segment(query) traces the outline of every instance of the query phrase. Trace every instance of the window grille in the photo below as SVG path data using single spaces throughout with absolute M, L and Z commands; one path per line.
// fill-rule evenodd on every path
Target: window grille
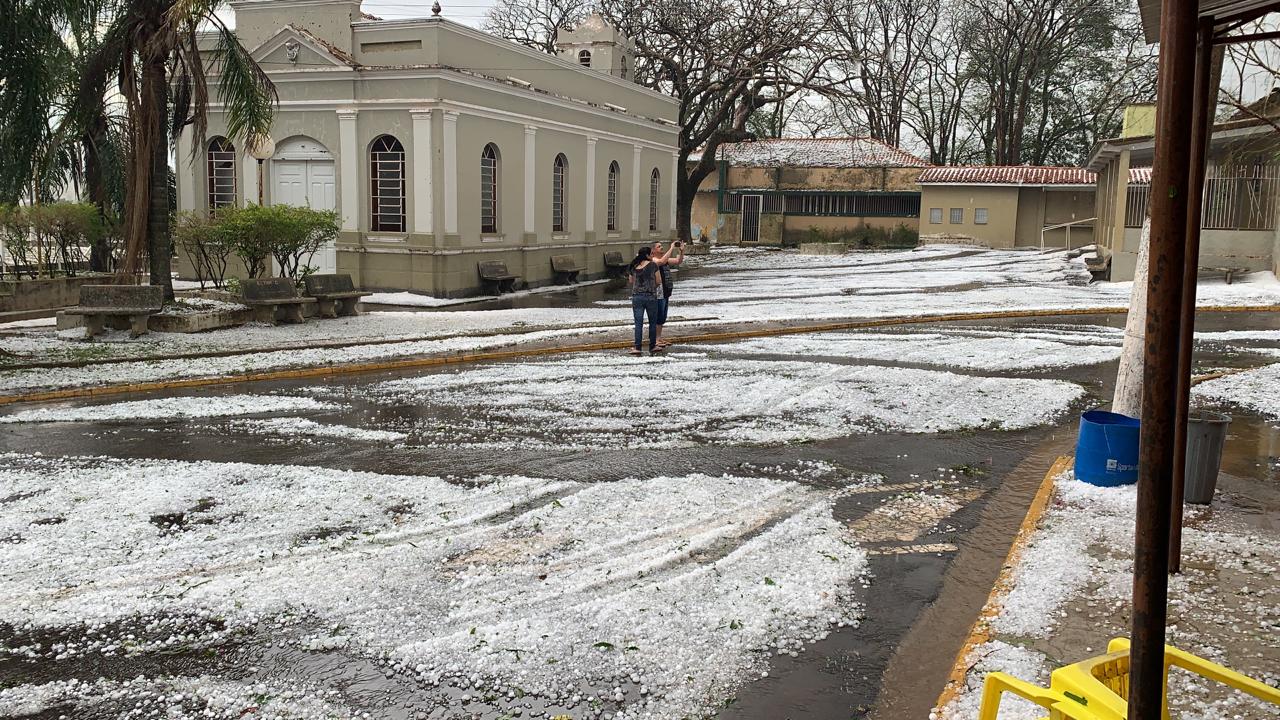
M 609 164 L 607 187 L 607 230 L 611 232 L 618 230 L 618 209 L 617 205 L 618 185 L 620 170 L 618 163 L 613 161 Z
M 930 208 L 929 222 L 932 224 L 942 224 L 943 220 L 942 212 L 942 208 Z
M 375 139 L 370 150 L 371 206 L 371 230 L 377 232 L 404 232 L 406 227 L 405 216 L 405 153 L 400 141 L 389 135 L 382 135 Z
M 554 158 L 553 171 L 552 200 L 552 218 L 553 232 L 564 232 L 566 228 L 564 192 L 565 188 L 565 173 L 567 165 L 567 157 L 563 154 L 559 154 Z
M 658 215 L 660 184 L 660 174 L 658 169 L 654 168 L 651 173 L 650 184 L 649 211 L 649 229 L 652 233 L 658 231 Z
M 974 211 L 974 224 L 984 225 L 988 223 L 988 208 L 976 208 Z
M 481 160 L 481 233 L 494 234 L 498 233 L 499 201 L 499 155 L 497 147 L 490 142 L 483 148 Z
M 209 142 L 207 154 L 207 186 L 208 208 L 214 210 L 236 204 L 237 185 L 236 156 L 234 145 L 227 139 L 222 137 L 215 137 Z
M 963 208 L 950 208 L 950 216 L 949 220 L 950 224 L 963 224 L 964 211 Z

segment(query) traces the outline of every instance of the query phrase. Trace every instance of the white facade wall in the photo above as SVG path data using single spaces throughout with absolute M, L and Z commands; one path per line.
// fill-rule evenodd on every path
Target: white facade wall
M 440 19 L 391 23 L 384 34 L 376 23 L 358 23 L 347 46 L 367 63 L 376 54 L 394 54 L 401 43 L 440 62 L 383 67 L 354 61 L 331 52 L 306 33 L 282 26 L 273 34 L 251 29 L 250 36 L 266 38 L 254 53 L 276 83 L 280 104 L 271 135 L 278 147 L 303 137 L 328 150 L 337 173 L 336 209 L 342 214 L 342 233 L 337 248 L 337 270 L 352 273 L 362 286 L 413 290 L 453 296 L 478 289 L 475 262 L 496 258 L 533 285 L 550 280 L 549 255 L 558 253 L 577 254 L 588 275 L 603 273 L 603 252 L 611 250 L 630 255 L 636 246 L 674 236 L 674 174 L 676 131 L 674 101 L 633 85 L 546 55 L 540 68 L 524 49 Z M 372 232 L 370 147 L 380 135 L 393 135 L 405 149 L 405 232 Z M 555 77 L 556 93 L 537 86 L 459 69 L 497 52 L 513 53 L 548 77 Z M 480 225 L 480 158 L 486 143 L 499 148 L 498 233 L 482 234 Z M 208 207 L 205 152 L 178 158 L 179 210 L 203 211 Z M 563 153 L 568 161 L 565 184 L 565 232 L 552 232 L 552 174 L 555 155 Z M 240 149 L 237 190 L 239 204 L 257 202 L 257 164 Z M 617 231 L 606 230 L 608 164 L 616 160 L 621 165 Z M 654 168 L 661 176 L 658 232 L 650 232 L 648 224 L 649 178 Z M 264 164 L 263 203 L 275 202 L 272 159 Z M 242 29 L 254 16 L 258 0 L 236 3 Z M 219 105 L 214 105 L 209 121 L 209 139 L 224 131 Z M 394 49 L 361 53 L 360 49 L 383 43 Z M 562 94 L 564 86 L 577 87 L 579 98 Z M 185 135 L 180 145 L 190 149 L 193 140 Z M 350 3 L 328 3 L 345 12 Z M 448 57 L 446 47 L 465 56 Z M 274 0 L 280 6 L 297 0 Z

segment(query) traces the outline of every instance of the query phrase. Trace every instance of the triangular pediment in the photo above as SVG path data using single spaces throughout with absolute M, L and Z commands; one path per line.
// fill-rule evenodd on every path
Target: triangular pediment
M 267 71 L 274 71 L 295 69 L 308 70 L 331 68 L 351 69 L 357 65 L 354 59 L 347 53 L 333 46 L 306 30 L 292 25 L 288 25 L 281 28 L 277 33 L 254 49 L 251 54 L 261 67 Z

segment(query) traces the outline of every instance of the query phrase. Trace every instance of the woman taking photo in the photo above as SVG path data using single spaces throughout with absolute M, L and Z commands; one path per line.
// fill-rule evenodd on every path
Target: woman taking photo
M 632 291 L 632 303 L 634 322 L 634 341 L 631 355 L 640 355 L 642 351 L 643 329 L 646 314 L 649 322 L 649 350 L 651 354 L 661 353 L 662 349 L 657 346 L 657 327 L 663 321 L 662 312 L 662 300 L 663 296 L 660 267 L 666 264 L 672 248 L 658 257 L 653 257 L 651 247 L 641 247 L 629 266 L 628 283 Z

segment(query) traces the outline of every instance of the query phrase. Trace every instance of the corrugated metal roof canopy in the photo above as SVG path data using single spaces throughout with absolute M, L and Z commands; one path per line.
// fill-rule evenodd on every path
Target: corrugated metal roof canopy
M 1198 4 L 1200 17 L 1215 17 L 1220 25 L 1225 24 L 1235 20 L 1258 16 L 1275 11 L 1280 11 L 1280 0 L 1199 0 Z M 1162 0 L 1137 0 L 1146 38 L 1149 43 L 1159 42 Z

